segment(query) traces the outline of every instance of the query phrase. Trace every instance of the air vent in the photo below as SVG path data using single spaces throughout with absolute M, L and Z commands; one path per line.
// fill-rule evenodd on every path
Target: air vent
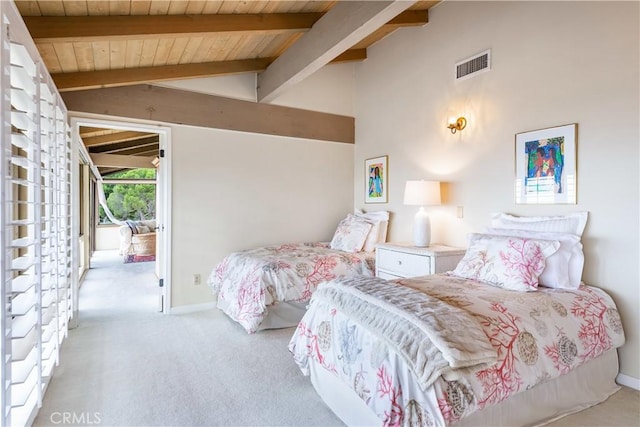
M 456 80 L 461 80 L 469 78 L 481 73 L 491 70 L 491 49 L 485 51 L 459 62 L 455 66 Z

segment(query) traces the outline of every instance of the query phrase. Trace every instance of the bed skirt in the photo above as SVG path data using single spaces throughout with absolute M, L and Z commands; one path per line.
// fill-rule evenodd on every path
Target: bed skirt
M 543 425 L 568 415 L 575 413 L 602 402 L 621 388 L 614 382 L 618 372 L 618 358 L 616 349 L 612 349 L 595 359 L 589 361 L 567 374 L 524 391 L 496 405 L 490 406 L 456 422 L 451 426 L 494 426 L 503 425 L 536 426 Z M 310 361 L 310 376 L 312 384 L 327 406 L 348 426 L 371 426 L 380 425 L 381 421 L 354 392 L 334 375 Z
M 291 301 L 279 302 L 267 307 L 268 313 L 257 329 L 259 330 L 285 328 L 297 326 L 304 315 L 306 311 L 308 302 L 304 303 L 299 303 Z
M 299 303 L 291 301 L 286 302 L 279 302 L 266 307 L 267 312 L 264 318 L 258 327 L 257 331 L 268 329 L 275 329 L 293 327 L 297 326 L 304 315 L 306 311 L 308 303 Z M 238 321 L 229 315 L 228 310 L 229 302 L 219 299 L 216 306 L 235 321 Z

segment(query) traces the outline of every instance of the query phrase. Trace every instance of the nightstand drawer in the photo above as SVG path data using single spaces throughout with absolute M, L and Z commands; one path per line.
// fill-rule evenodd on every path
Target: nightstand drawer
M 405 277 L 419 276 L 431 274 L 431 257 L 427 255 L 421 255 L 382 249 L 378 249 L 378 269 L 392 274 L 397 273 L 397 275 Z
M 384 271 L 378 270 L 377 278 L 378 277 L 387 280 L 392 280 L 404 278 L 404 276 L 395 275 Z

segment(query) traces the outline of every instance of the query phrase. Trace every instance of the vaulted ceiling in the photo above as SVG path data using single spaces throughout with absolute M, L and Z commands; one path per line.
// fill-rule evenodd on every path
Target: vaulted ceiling
M 259 102 L 268 102 L 328 63 L 365 60 L 368 48 L 398 28 L 425 25 L 428 21 L 428 10 L 440 1 L 272 1 L 102 0 L 14 0 L 56 85 L 61 92 L 155 83 L 164 81 L 242 73 L 258 73 L 257 96 Z M 90 152 L 99 153 L 149 156 L 150 136 L 125 134 L 118 132 L 93 133 L 88 129 L 83 138 Z

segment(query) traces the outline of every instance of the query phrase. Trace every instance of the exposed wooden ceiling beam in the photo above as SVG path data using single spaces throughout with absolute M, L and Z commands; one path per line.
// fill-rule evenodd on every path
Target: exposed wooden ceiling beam
M 157 145 L 152 145 L 135 148 L 129 150 L 125 150 L 118 152 L 118 154 L 127 155 L 134 155 L 141 156 L 152 157 L 156 158 L 159 153 L 159 144 L 155 144 Z
M 126 69 L 62 73 L 53 73 L 52 77 L 56 86 L 60 92 L 76 90 L 112 87 L 190 78 L 218 76 L 247 72 L 263 72 L 275 58 L 257 58 L 254 59 L 171 65 L 166 66 L 131 68 Z M 345 52 L 330 62 L 336 63 L 362 60 L 366 59 L 366 49 L 353 49 Z
M 264 70 L 273 59 L 253 59 L 172 65 L 152 67 L 145 67 L 111 70 L 65 73 L 55 73 L 51 75 L 59 91 L 63 91 L 122 86 L 135 84 L 156 82 L 169 80 L 226 75 L 247 72 L 254 72 Z
M 135 37 L 139 39 L 186 35 L 226 32 L 271 32 L 308 31 L 325 13 L 277 13 L 275 14 L 244 14 L 198 15 L 94 16 L 25 16 L 24 20 L 33 39 L 41 43 L 92 41 L 108 38 L 113 39 Z M 405 26 L 422 25 L 426 23 L 426 11 L 405 11 L 387 22 L 381 22 L 380 25 Z
M 337 63 L 355 61 L 361 61 L 367 59 L 367 52 L 366 48 L 360 48 L 358 49 L 350 49 L 344 52 L 333 59 L 330 63 Z
M 239 100 L 187 91 L 146 85 L 131 86 L 102 89 L 96 89 L 63 93 L 62 97 L 68 110 L 72 111 L 197 126 L 282 136 L 348 143 L 354 143 L 354 118 L 346 116 Z
M 339 55 L 410 7 L 415 1 L 373 1 L 339 2 L 315 23 L 313 27 L 292 46 L 280 56 L 262 73 L 258 77 L 258 100 L 268 102 L 274 99 L 282 93 L 289 87 L 301 81 L 328 63 Z
M 79 130 L 81 138 L 82 137 L 89 137 L 95 135 L 100 135 L 104 133 L 106 129 L 104 128 L 82 126 L 81 126 L 80 126 Z
M 147 145 L 139 147 L 133 147 L 128 149 L 124 149 L 113 152 L 106 152 L 103 154 L 114 154 L 132 156 L 157 157 L 159 152 L 159 143 L 154 145 Z
M 89 153 L 102 153 L 121 154 L 125 154 L 118 151 L 129 150 L 136 147 L 141 147 L 158 146 L 159 142 L 159 135 L 155 135 L 149 137 L 133 140 L 121 142 L 115 142 L 112 144 L 110 144 L 95 146 L 89 148 Z M 149 150 L 149 147 L 144 149 Z M 132 154 L 128 152 L 127 154 Z
M 68 42 L 91 41 L 107 38 L 111 39 L 135 37 L 141 39 L 162 36 L 180 37 L 189 34 L 199 34 L 227 32 L 263 32 L 302 31 L 311 27 L 323 15 L 320 13 L 279 13 L 275 14 L 235 14 L 181 15 L 74 16 L 43 16 L 23 17 L 33 39 L 37 42 Z
M 153 157 L 128 156 L 124 155 L 102 154 L 97 153 L 95 154 L 90 154 L 92 161 L 95 166 L 104 167 L 136 168 L 154 168 L 152 161 L 153 161 Z
M 157 134 L 147 133 L 143 133 L 135 131 L 121 131 L 113 133 L 90 137 L 83 137 L 82 140 L 85 147 L 91 147 L 128 141 L 144 139 L 150 137 L 158 138 Z
M 104 177 L 106 175 L 119 172 L 126 170 L 127 169 L 119 168 L 108 168 L 98 167 L 98 172 L 99 170 L 100 175 Z

